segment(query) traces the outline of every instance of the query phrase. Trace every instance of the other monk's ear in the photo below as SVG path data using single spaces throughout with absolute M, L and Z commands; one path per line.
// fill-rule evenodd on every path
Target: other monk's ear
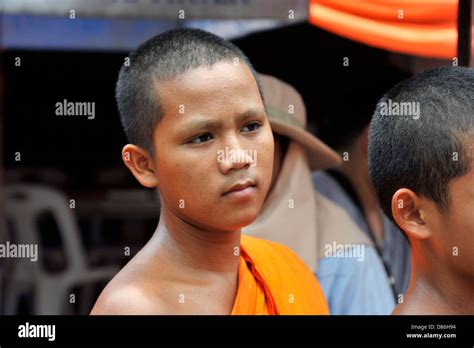
M 426 221 L 429 209 L 425 204 L 425 201 L 419 197 L 411 190 L 407 188 L 403 188 L 396 191 L 392 197 L 391 208 L 394 219 L 399 226 L 406 234 L 411 239 L 426 239 L 430 237 L 431 233 L 427 225 Z

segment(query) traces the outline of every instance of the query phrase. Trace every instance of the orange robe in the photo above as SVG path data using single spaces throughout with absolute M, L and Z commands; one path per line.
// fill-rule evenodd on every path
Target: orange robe
M 308 267 L 301 261 L 297 255 L 288 248 L 277 243 L 242 235 L 241 240 L 241 248 L 240 263 L 238 273 L 238 287 L 234 305 L 231 314 L 236 315 L 267 314 L 274 315 L 283 314 L 303 315 L 318 314 L 329 314 L 329 310 L 323 293 L 316 278 Z

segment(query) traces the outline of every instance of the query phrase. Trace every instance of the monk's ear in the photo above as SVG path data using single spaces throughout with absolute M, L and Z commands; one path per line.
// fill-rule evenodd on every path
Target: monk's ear
M 125 164 L 140 183 L 142 185 L 149 188 L 154 188 L 158 186 L 158 181 L 156 175 L 155 168 L 151 157 L 148 152 L 144 149 L 138 146 L 132 144 L 128 144 L 123 147 L 122 153 L 122 158 Z
M 391 207 L 393 218 L 399 226 L 406 234 L 411 239 L 428 239 L 431 235 L 426 222 L 428 208 L 425 203 L 425 201 L 419 197 L 411 190 L 406 188 L 403 188 L 396 191 L 392 198 Z

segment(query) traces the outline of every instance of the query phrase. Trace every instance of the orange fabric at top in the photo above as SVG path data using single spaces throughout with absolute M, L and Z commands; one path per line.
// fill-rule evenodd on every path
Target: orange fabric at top
M 296 254 L 286 247 L 276 243 L 242 235 L 241 246 L 241 255 L 238 276 L 238 289 L 233 309 L 231 314 L 236 315 L 268 314 L 272 315 L 285 314 L 303 315 L 308 314 L 329 314 L 328 307 L 323 293 L 316 279 L 312 273 Z
M 335 34 L 372 46 L 400 53 L 423 56 L 450 59 L 457 55 L 457 15 L 458 1 L 454 0 L 377 0 L 310 0 L 310 13 L 309 20 L 312 24 Z

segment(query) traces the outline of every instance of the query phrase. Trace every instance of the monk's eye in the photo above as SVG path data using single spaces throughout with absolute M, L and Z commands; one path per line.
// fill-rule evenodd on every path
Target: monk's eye
M 258 122 L 252 122 L 243 127 L 242 130 L 245 132 L 253 132 L 257 130 L 263 126 Z
M 204 134 L 202 134 L 191 139 L 188 143 L 195 144 L 201 144 L 209 141 L 213 139 L 212 135 L 208 133 Z

